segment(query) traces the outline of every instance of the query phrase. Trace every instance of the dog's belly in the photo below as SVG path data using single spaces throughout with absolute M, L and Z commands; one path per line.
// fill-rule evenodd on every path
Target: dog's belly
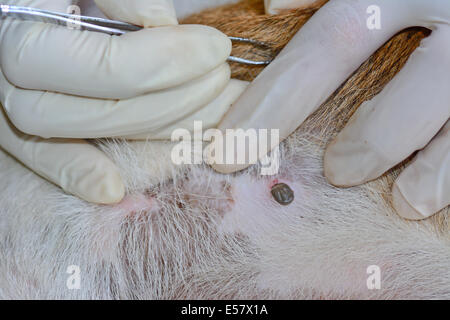
M 168 167 L 161 170 L 160 179 L 150 179 L 144 175 L 153 169 L 146 167 L 149 157 L 156 157 L 152 150 L 159 149 L 158 156 L 170 151 L 171 146 L 163 147 L 157 143 L 109 143 L 102 147 L 120 166 L 128 188 L 128 197 L 118 206 L 94 206 L 68 195 L 31 173 L 5 154 L 0 153 L 0 204 L 0 298 L 331 298 L 450 298 L 450 261 L 448 234 L 439 232 L 432 221 L 418 223 L 403 221 L 392 211 L 381 190 L 380 182 L 353 189 L 336 189 L 326 183 L 321 171 L 321 149 L 298 132 L 286 142 L 283 149 L 280 173 L 272 177 L 262 177 L 256 167 L 236 176 L 219 175 L 206 166 Z M 288 183 L 295 195 L 295 200 L 288 206 L 281 206 L 271 197 L 271 187 L 278 182 Z M 377 265 L 381 272 L 381 289 L 369 290 L 367 267 Z M 71 276 L 67 271 L 70 266 L 80 267 L 80 288 L 76 289 L 67 286 Z

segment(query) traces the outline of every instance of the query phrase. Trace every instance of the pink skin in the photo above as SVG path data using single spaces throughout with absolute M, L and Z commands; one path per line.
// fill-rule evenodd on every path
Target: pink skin
M 314 278 L 319 271 L 310 269 L 310 278 L 305 267 L 309 263 L 296 259 L 295 244 L 285 237 L 286 227 L 294 223 L 301 223 L 316 219 L 305 207 L 317 200 L 307 183 L 300 177 L 285 178 L 290 175 L 287 173 L 274 177 L 251 176 L 246 174 L 234 176 L 212 175 L 210 185 L 202 180 L 193 179 L 184 181 L 177 187 L 184 191 L 186 205 L 206 205 L 219 213 L 218 217 L 211 213 L 212 218 L 218 218 L 217 233 L 239 235 L 245 238 L 262 251 L 262 259 L 276 259 L 279 263 L 261 263 L 256 280 L 258 290 L 274 290 L 287 295 L 304 286 L 308 286 L 308 281 Z M 126 220 L 143 220 L 150 215 L 166 215 L 163 203 L 174 197 L 170 193 L 160 199 L 148 194 L 139 194 L 129 195 L 119 204 L 108 208 L 109 214 L 100 215 L 96 218 L 103 220 L 104 229 L 98 230 L 94 253 L 106 261 L 113 260 L 117 249 L 121 225 Z M 333 294 L 327 291 L 328 285 L 339 292 L 358 292 L 360 298 L 370 294 L 366 286 L 366 269 L 368 265 L 375 264 L 385 267 L 382 263 L 375 261 L 355 261 L 350 257 L 341 257 L 341 263 L 336 265 L 336 270 L 345 280 L 337 284 L 332 273 L 323 272 L 322 278 L 317 287 L 322 298 L 332 298 Z M 285 183 L 294 191 L 295 200 L 289 206 L 282 206 L 273 199 L 271 189 L 278 183 Z M 298 270 L 303 269 L 303 277 L 299 277 Z M 157 242 L 158 236 L 152 240 Z M 279 250 L 280 254 L 273 252 Z M 156 243 L 155 248 L 160 247 Z
M 121 211 L 126 213 L 126 215 L 133 215 L 139 213 L 151 211 L 156 209 L 156 203 L 153 198 L 149 197 L 148 195 L 140 194 L 134 195 L 129 195 L 124 198 L 115 208 Z
M 274 179 L 274 181 L 273 179 L 269 185 L 270 190 L 271 189 L 276 185 L 282 183 L 286 183 L 287 185 L 287 182 L 281 182 L 277 179 Z
M 268 226 L 278 222 L 282 215 L 296 215 L 299 210 L 295 210 L 296 204 L 299 203 L 306 193 L 301 183 L 290 181 L 282 177 L 274 178 L 258 179 L 246 175 L 242 175 L 232 179 L 231 188 L 227 192 L 232 201 L 227 201 L 227 205 L 221 206 L 219 202 L 216 208 L 223 212 L 223 220 L 219 228 L 219 232 L 233 233 L 238 232 L 250 237 L 258 235 L 264 226 Z M 119 219 L 126 217 L 133 217 L 139 214 L 158 211 L 160 207 L 157 200 L 148 195 L 142 194 L 133 194 L 125 197 L 124 201 L 114 206 L 110 207 L 112 214 L 116 213 Z M 272 187 L 280 183 L 284 183 L 290 186 L 295 195 L 295 201 L 290 205 L 285 207 L 277 203 L 273 198 L 271 193 Z M 186 188 L 191 191 L 198 187 L 195 185 L 190 185 Z M 212 194 L 216 192 L 212 190 Z
M 232 233 L 240 233 L 250 238 L 254 237 L 258 237 L 262 230 L 279 223 L 283 216 L 287 218 L 299 215 L 298 205 L 306 195 L 311 202 L 312 196 L 304 188 L 300 182 L 294 181 L 279 177 L 258 179 L 247 175 L 238 176 L 231 180 L 231 188 L 224 191 L 229 194 L 224 198 L 229 198 L 233 201 L 226 201 L 226 205 L 221 205 L 221 201 L 214 205 L 218 210 L 222 212 L 223 219 L 219 227 L 219 232 Z M 160 207 L 157 200 L 148 195 L 141 194 L 127 195 L 122 202 L 115 206 L 111 207 L 112 211 L 116 212 L 119 217 L 134 217 L 140 214 L 158 211 Z M 294 202 L 287 206 L 282 206 L 274 200 L 271 191 L 274 186 L 283 182 L 291 187 L 295 196 Z M 194 184 L 186 186 L 187 189 L 195 194 L 195 189 L 200 186 Z M 211 190 L 211 195 L 215 194 L 218 190 Z M 191 199 L 195 202 L 195 196 Z
M 279 177 L 268 179 L 257 178 L 246 175 L 242 175 L 233 179 L 231 193 L 234 203 L 233 207 L 227 212 L 219 226 L 219 232 L 231 234 L 237 233 L 246 237 L 259 248 L 266 250 L 273 250 L 265 247 L 266 245 L 273 246 L 282 251 L 286 247 L 292 248 L 292 244 L 276 236 L 286 231 L 285 226 L 290 224 L 289 220 L 297 222 L 299 217 L 307 219 L 316 219 L 312 216 L 305 216 L 305 206 L 315 201 L 314 194 L 307 189 L 300 179 L 290 180 L 284 177 Z M 257 279 L 257 285 L 259 289 L 277 289 L 280 293 L 289 294 L 305 284 L 305 279 L 299 279 L 298 274 L 297 263 L 302 266 L 303 262 L 288 258 L 285 263 L 273 264 L 274 269 L 262 268 Z M 366 280 L 368 276 L 365 271 L 368 265 L 375 264 L 382 265 L 382 263 L 370 261 L 354 261 L 350 259 L 344 259 L 341 265 L 336 266 L 338 272 L 345 273 L 347 281 L 339 283 L 333 282 L 333 275 L 324 275 L 324 292 L 327 292 L 327 284 L 333 283 L 333 288 L 343 292 L 359 292 L 361 297 L 371 294 L 367 289 Z M 285 183 L 293 190 L 295 197 L 294 201 L 288 206 L 282 206 L 273 199 L 271 192 L 272 187 L 280 183 Z M 331 294 L 327 293 L 323 298 L 332 298 Z M 314 270 L 311 270 L 311 278 L 314 278 Z
M 262 233 L 264 229 L 269 229 L 280 222 L 284 217 L 288 218 L 293 215 L 298 215 L 299 211 L 295 209 L 305 196 L 305 191 L 301 183 L 287 180 L 282 178 L 262 179 L 256 179 L 250 176 L 245 175 L 236 177 L 233 182 L 231 191 L 234 204 L 231 210 L 225 216 L 219 228 L 219 232 L 232 233 L 240 233 L 251 238 L 257 238 Z M 272 197 L 271 190 L 275 185 L 280 183 L 286 183 L 294 192 L 295 198 L 293 203 L 285 207 L 276 202 Z
M 95 237 L 94 243 L 92 243 L 93 253 L 102 259 L 108 261 L 109 259 L 113 260 L 116 253 L 118 242 L 118 236 L 120 233 L 120 229 L 123 223 L 127 219 L 138 219 L 142 215 L 158 209 L 158 206 L 155 200 L 150 196 L 142 194 L 136 194 L 132 195 L 127 195 L 119 204 L 112 206 L 103 206 L 109 211 L 95 217 L 98 221 L 92 225 L 97 226 L 102 226 L 101 230 L 99 228 L 92 230 Z

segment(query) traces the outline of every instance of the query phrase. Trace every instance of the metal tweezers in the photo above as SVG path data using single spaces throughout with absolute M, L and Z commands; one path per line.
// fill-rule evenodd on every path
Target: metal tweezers
M 95 17 L 74 15 L 38 9 L 34 8 L 5 5 L 0 4 L 0 8 L 1 18 L 10 17 L 23 20 L 28 20 L 49 23 L 64 26 L 69 26 L 73 29 L 101 32 L 110 35 L 119 36 L 129 32 L 141 30 L 142 27 L 123 22 Z M 264 50 L 270 50 L 270 47 L 266 43 L 250 39 L 238 37 L 229 37 L 231 41 L 251 44 Z M 258 66 L 270 64 L 272 60 L 258 61 L 254 61 L 232 56 L 229 56 L 228 61 L 249 65 Z

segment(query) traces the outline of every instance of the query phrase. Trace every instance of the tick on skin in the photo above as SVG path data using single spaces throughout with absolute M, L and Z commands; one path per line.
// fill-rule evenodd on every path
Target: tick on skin
M 276 202 L 284 206 L 286 206 L 290 204 L 294 201 L 294 193 L 293 191 L 287 184 L 283 183 L 279 183 L 275 185 L 271 188 L 271 193 Z

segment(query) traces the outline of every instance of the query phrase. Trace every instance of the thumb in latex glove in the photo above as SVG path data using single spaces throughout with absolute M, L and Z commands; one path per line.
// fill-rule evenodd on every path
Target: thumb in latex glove
M 449 159 L 450 149 L 448 127 L 443 128 L 450 116 L 450 26 L 450 2 L 443 0 L 353 0 L 332 0 L 319 10 L 296 35 L 270 66 L 265 69 L 233 106 L 220 125 L 223 130 L 228 128 L 279 129 L 281 139 L 287 138 L 313 112 L 379 47 L 398 32 L 408 27 L 419 26 L 430 28 L 433 32 L 412 55 L 406 65 L 378 96 L 361 106 L 346 127 L 329 147 L 325 156 L 325 174 L 331 183 L 338 186 L 351 186 L 360 184 L 376 178 L 408 157 L 414 152 L 428 146 L 401 176 L 394 187 L 394 205 L 402 216 L 409 218 L 425 218 L 450 204 L 450 180 Z M 381 14 L 381 29 L 368 28 L 368 9 L 374 5 L 378 6 Z M 213 167 L 221 172 L 232 172 L 242 169 L 247 165 L 217 165 Z M 441 129 L 442 133 L 433 142 L 432 140 Z
M 101 152 L 80 140 L 45 140 L 33 137 L 78 139 L 143 135 L 150 137 L 194 114 L 201 114 L 208 117 L 218 111 L 207 112 L 201 110 L 225 110 L 222 106 L 231 104 L 229 97 L 219 97 L 229 83 L 230 72 L 226 60 L 231 50 L 231 43 L 225 35 L 214 29 L 204 26 L 177 26 L 171 1 L 153 0 L 127 0 L 96 1 L 109 17 L 148 26 L 166 24 L 174 25 L 141 30 L 119 37 L 93 32 L 72 30 L 68 28 L 38 22 L 3 19 L 0 26 L 0 99 L 5 111 L 0 113 L 0 145 L 31 169 L 73 194 L 91 202 L 104 203 L 117 203 L 124 197 L 124 187 L 117 169 Z M 3 4 L 23 6 L 65 12 L 72 1 L 36 0 L 9 0 Z

